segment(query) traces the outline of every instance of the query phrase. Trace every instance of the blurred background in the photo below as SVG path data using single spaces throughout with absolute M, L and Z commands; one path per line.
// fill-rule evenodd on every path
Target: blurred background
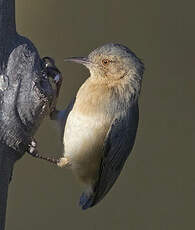
M 195 131 L 195 108 L 193 103 L 195 96 L 194 54 L 195 48 L 195 32 L 194 1 L 175 1 L 145 0 L 136 1 L 100 0 L 96 1 L 86 0 L 79 1 L 61 0 L 56 1 L 50 0 L 17 0 L 16 5 L 17 31 L 31 39 L 37 48 L 41 56 L 50 56 L 54 58 L 64 77 L 58 108 L 63 110 L 90 73 L 83 66 L 63 62 L 64 57 L 86 55 L 95 48 L 108 42 L 118 42 L 126 45 L 141 57 L 146 67 L 140 101 L 140 121 L 136 143 L 121 175 L 114 187 L 104 200 L 95 207 L 86 211 L 81 211 L 78 206 L 81 189 L 70 171 L 52 166 L 48 163 L 34 159 L 27 155 L 15 165 L 14 175 L 10 187 L 7 214 L 7 230 L 16 229 L 25 230 L 44 229 L 93 230 L 106 229 L 119 230 L 123 229 L 140 230 L 172 230 L 195 229 L 194 215 L 195 197 L 195 171 L 194 167 L 195 157 L 194 151 Z M 47 119 L 42 125 L 36 137 L 38 141 L 40 152 L 58 156 L 62 153 L 58 134 L 53 123 Z

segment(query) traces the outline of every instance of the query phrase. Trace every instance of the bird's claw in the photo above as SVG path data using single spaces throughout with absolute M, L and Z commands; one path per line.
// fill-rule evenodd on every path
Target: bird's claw
M 52 78 L 52 80 L 55 85 L 56 89 L 53 102 L 50 108 L 50 116 L 52 119 L 54 112 L 55 114 L 57 101 L 59 94 L 63 78 L 61 73 L 57 67 L 56 67 L 54 59 L 53 59 L 50 57 L 45 57 L 41 60 L 43 60 L 44 68 L 45 72 L 47 76 Z
M 31 155 L 32 157 L 44 160 L 54 164 L 57 165 L 59 164 L 59 160 L 57 159 L 52 158 L 43 156 L 39 154 L 37 148 L 37 144 L 34 138 L 31 138 L 31 139 L 28 145 L 27 153 Z
M 29 154 L 34 155 L 36 154 L 37 146 L 37 144 L 34 138 L 31 138 L 31 140 L 28 146 L 28 150 L 27 150 Z
M 43 60 L 44 68 L 47 75 L 47 76 L 52 78 L 53 82 L 56 86 L 57 90 L 57 95 L 58 97 L 59 93 L 61 85 L 63 78 L 61 73 L 59 69 L 56 67 L 54 59 L 53 59 L 50 57 L 45 57 L 41 60 Z

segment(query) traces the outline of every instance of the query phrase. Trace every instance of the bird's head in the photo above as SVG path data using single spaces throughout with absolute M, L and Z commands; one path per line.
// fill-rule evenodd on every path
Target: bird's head
M 140 59 L 131 51 L 125 46 L 118 44 L 110 43 L 105 45 L 104 45 L 96 49 L 89 54 L 88 57 L 73 57 L 65 59 L 65 61 L 71 61 L 79 63 L 85 65 L 89 70 L 91 74 L 91 77 L 106 78 L 106 79 L 117 80 L 127 77 L 137 76 L 142 77 L 143 72 L 144 70 L 144 66 Z

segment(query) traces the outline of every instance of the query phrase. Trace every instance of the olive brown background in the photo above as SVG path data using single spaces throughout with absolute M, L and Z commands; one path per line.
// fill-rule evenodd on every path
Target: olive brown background
M 81 211 L 78 206 L 81 189 L 70 171 L 65 169 L 60 169 L 47 163 L 34 159 L 27 155 L 16 164 L 13 179 L 10 186 L 7 216 L 7 230 L 69 229 L 91 230 L 108 229 L 117 230 L 121 229 L 142 230 L 172 230 L 195 229 L 194 215 L 195 203 L 195 174 L 194 164 L 195 160 L 194 149 L 195 134 L 194 125 L 195 110 L 194 103 L 195 93 L 194 56 L 195 24 L 194 9 L 195 5 L 194 1 L 185 1 L 133 0 L 100 0 L 96 1 L 88 0 L 77 1 L 63 0 L 17 0 L 16 7 L 17 31 L 30 38 L 36 46 L 41 56 L 53 56 L 64 77 L 58 108 L 63 109 L 75 94 L 78 89 L 88 76 L 88 70 L 78 64 L 64 63 L 63 58 L 71 56 L 84 56 L 97 47 L 108 42 L 118 42 L 126 45 L 134 51 L 144 61 L 146 68 L 140 100 L 140 120 L 136 143 L 122 173 L 114 187 L 104 200 L 95 207 L 86 211 Z M 36 136 L 40 152 L 58 156 L 62 153 L 58 134 L 53 122 L 46 119 Z

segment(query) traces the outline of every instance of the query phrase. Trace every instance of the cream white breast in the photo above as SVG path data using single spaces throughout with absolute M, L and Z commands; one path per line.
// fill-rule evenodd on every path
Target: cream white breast
M 82 183 L 87 184 L 92 184 L 96 180 L 96 176 L 98 172 L 98 169 L 103 152 L 103 147 L 105 138 L 111 123 L 111 117 L 109 113 L 109 117 L 106 108 L 108 102 L 105 100 L 105 96 L 103 92 L 102 87 L 96 88 L 94 93 L 93 85 L 93 81 L 87 80 L 83 85 L 78 92 L 76 100 L 74 106 L 67 119 L 64 134 L 64 157 L 67 158 L 73 171 Z M 101 89 L 101 93 L 97 92 Z
M 73 110 L 69 114 L 66 125 L 64 135 L 64 157 L 68 158 L 71 166 L 76 175 L 83 183 L 87 184 L 91 184 L 95 180 L 100 159 L 102 155 L 103 147 L 104 140 L 108 130 L 110 123 L 101 116 L 92 117 L 90 116 L 84 115 Z

